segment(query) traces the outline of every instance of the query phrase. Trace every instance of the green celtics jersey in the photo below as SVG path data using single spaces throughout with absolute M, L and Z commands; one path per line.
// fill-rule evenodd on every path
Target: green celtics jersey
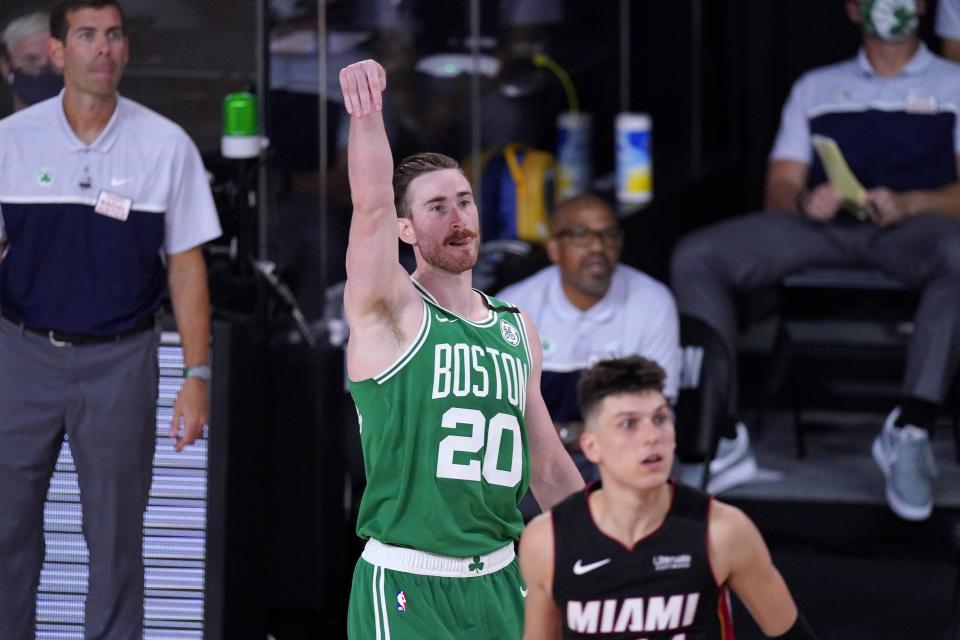
M 358 536 L 447 556 L 469 557 L 487 553 L 519 537 L 523 521 L 516 506 L 529 485 L 529 461 L 524 413 L 531 359 L 525 327 L 517 310 L 487 295 L 489 314 L 477 323 L 443 309 L 425 289 L 414 281 L 423 298 L 424 318 L 415 340 L 396 362 L 375 377 L 348 384 L 359 414 L 367 486 L 361 501 L 357 527 Z

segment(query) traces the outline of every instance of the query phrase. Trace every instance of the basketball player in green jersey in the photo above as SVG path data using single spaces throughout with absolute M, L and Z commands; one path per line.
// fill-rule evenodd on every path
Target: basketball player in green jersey
M 346 354 L 349 384 L 359 415 L 367 485 L 359 511 L 357 531 L 367 542 L 354 574 L 348 616 L 348 635 L 352 640 L 474 639 L 520 639 L 525 593 L 513 549 L 523 524 L 516 505 L 529 485 L 545 510 L 584 485 L 575 467 L 558 439 L 539 391 L 541 344 L 531 320 L 515 308 L 471 288 L 471 272 L 479 252 L 479 218 L 470 185 L 455 161 L 439 154 L 417 154 L 394 166 L 381 112 L 386 76 L 380 64 L 368 59 L 340 71 L 340 82 L 349 119 L 348 164 L 353 210 L 346 261 L 347 273 L 344 303 L 351 334 Z M 397 237 L 413 247 L 417 267 L 411 277 L 399 263 Z

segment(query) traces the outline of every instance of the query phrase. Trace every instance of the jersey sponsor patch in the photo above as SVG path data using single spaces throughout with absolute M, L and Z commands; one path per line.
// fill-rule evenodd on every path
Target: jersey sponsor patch
M 677 570 L 689 569 L 691 565 L 691 554 L 682 554 L 677 556 L 661 555 L 654 556 L 652 559 L 653 566 L 655 571 Z
M 516 328 L 511 324 L 505 320 L 501 320 L 500 325 L 501 334 L 504 340 L 511 346 L 517 346 L 520 342 L 520 336 Z

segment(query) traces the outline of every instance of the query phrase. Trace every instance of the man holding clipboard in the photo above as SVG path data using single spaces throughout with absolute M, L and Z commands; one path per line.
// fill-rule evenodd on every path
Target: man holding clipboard
M 879 268 L 923 292 L 909 346 L 901 397 L 883 424 L 871 450 L 886 479 L 886 498 L 896 515 L 909 520 L 925 520 L 932 511 L 937 473 L 929 443 L 929 432 L 952 381 L 960 354 L 960 120 L 960 68 L 931 53 L 917 35 L 917 22 L 926 9 L 925 0 L 847 0 L 847 16 L 863 30 L 863 43 L 857 57 L 805 73 L 794 85 L 783 112 L 767 172 L 765 210 L 695 232 L 681 242 L 673 257 L 672 282 L 680 313 L 696 316 L 717 329 L 733 350 L 736 328 L 733 293 L 773 284 L 792 272 L 811 266 L 865 266 Z

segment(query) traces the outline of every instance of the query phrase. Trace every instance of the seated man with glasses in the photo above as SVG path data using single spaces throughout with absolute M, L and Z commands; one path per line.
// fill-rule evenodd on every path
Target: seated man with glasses
M 666 286 L 646 274 L 619 262 L 624 235 L 608 202 L 594 195 L 578 195 L 559 203 L 550 214 L 551 234 L 546 247 L 552 265 L 502 290 L 497 296 L 518 306 L 532 317 L 540 331 L 543 354 L 541 389 L 548 408 L 564 442 L 573 448 L 583 427 L 576 391 L 581 371 L 599 359 L 639 355 L 655 361 L 666 370 L 665 395 L 672 400 L 676 400 L 681 360 L 679 346 L 677 313 L 672 295 Z M 574 450 L 574 457 L 587 481 L 596 479 L 596 469 Z

